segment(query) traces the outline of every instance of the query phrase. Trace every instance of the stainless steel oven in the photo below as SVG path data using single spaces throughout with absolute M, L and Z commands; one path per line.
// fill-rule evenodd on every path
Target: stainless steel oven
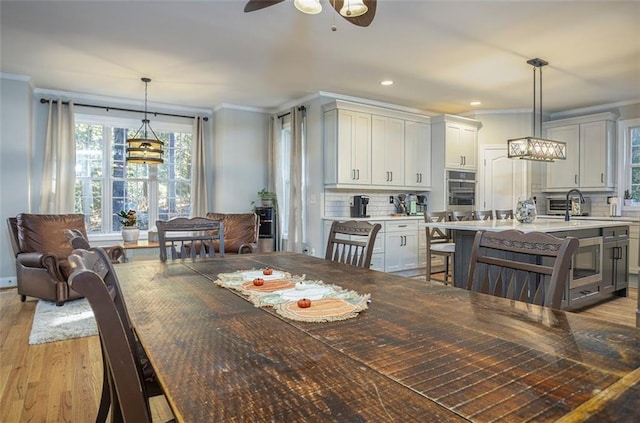
M 579 245 L 578 249 L 574 254 L 572 261 L 570 283 L 569 289 L 576 288 L 596 282 L 602 281 L 602 237 L 587 238 L 579 239 Z
M 447 202 L 447 207 L 449 211 L 471 211 L 475 209 L 476 172 L 448 170 L 446 176 Z

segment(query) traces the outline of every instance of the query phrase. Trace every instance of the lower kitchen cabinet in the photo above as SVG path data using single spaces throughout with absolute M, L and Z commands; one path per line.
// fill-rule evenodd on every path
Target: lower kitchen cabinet
M 628 287 L 629 246 L 629 226 L 620 226 L 622 227 L 603 228 L 603 262 L 602 266 L 603 272 L 603 280 L 610 281 L 613 286 L 615 291 L 622 290 Z
M 396 221 L 386 222 L 384 239 L 385 241 L 385 272 L 394 272 L 418 268 L 418 222 L 415 220 L 402 220 Z

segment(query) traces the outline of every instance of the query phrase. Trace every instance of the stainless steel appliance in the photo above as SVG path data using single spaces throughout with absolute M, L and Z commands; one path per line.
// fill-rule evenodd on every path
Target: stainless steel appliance
M 417 215 L 424 215 L 424 214 L 427 210 L 427 196 L 425 195 L 417 195 L 417 199 L 416 212 Z
M 565 215 L 567 204 L 566 196 L 551 196 L 546 198 L 546 215 Z M 582 204 L 579 197 L 569 197 L 569 208 L 571 216 L 589 216 L 591 209 L 590 197 L 584 197 L 585 202 Z
M 271 252 L 276 250 L 276 226 L 277 222 L 276 213 L 274 207 L 256 207 L 255 212 L 258 216 L 259 222 L 259 232 L 258 247 L 260 252 Z
M 579 248 L 574 254 L 572 261 L 570 284 L 569 289 L 572 290 L 578 287 L 601 281 L 603 277 L 602 272 L 602 252 L 603 244 L 602 237 L 595 237 L 591 238 L 583 238 L 579 239 Z
M 449 211 L 473 211 L 475 207 L 475 203 L 476 173 L 468 171 L 460 171 L 448 170 L 446 174 L 447 206 Z
M 357 195 L 353 197 L 350 205 L 350 209 L 351 217 L 362 218 L 366 218 L 371 217 L 367 213 L 367 206 L 369 202 L 369 196 Z

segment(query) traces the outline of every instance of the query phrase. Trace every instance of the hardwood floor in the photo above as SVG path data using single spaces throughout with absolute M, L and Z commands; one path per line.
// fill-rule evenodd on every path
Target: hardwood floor
M 37 300 L 31 299 L 21 304 L 16 289 L 0 290 L 0 422 L 89 422 L 95 420 L 102 383 L 102 368 L 100 347 L 98 337 L 94 336 L 31 346 L 27 344 Z M 638 292 L 637 288 L 630 288 L 630 297 L 619 297 L 579 311 L 580 314 L 625 325 L 635 326 L 635 314 Z M 154 421 L 167 421 L 173 417 L 167 404 L 162 397 L 152 399 L 151 405 Z
M 102 385 L 102 364 L 99 340 L 97 336 L 93 336 L 29 346 L 28 341 L 37 300 L 31 298 L 21 304 L 16 288 L 0 290 L 0 422 L 12 423 L 17 422 L 90 422 L 95 421 Z M 174 417 L 163 397 L 153 397 L 151 403 L 154 421 L 167 421 Z

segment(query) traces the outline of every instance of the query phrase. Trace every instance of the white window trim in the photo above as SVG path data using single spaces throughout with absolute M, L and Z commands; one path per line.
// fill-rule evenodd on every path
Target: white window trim
M 631 118 L 631 119 L 618 120 L 618 193 L 617 193 L 620 198 L 624 198 L 624 191 L 630 187 L 630 177 L 630 160 L 631 154 L 630 147 L 629 130 L 630 128 L 640 126 L 640 118 Z M 636 212 L 640 211 L 640 203 L 635 203 L 631 205 L 624 205 L 624 202 L 622 206 L 622 211 L 627 211 Z

